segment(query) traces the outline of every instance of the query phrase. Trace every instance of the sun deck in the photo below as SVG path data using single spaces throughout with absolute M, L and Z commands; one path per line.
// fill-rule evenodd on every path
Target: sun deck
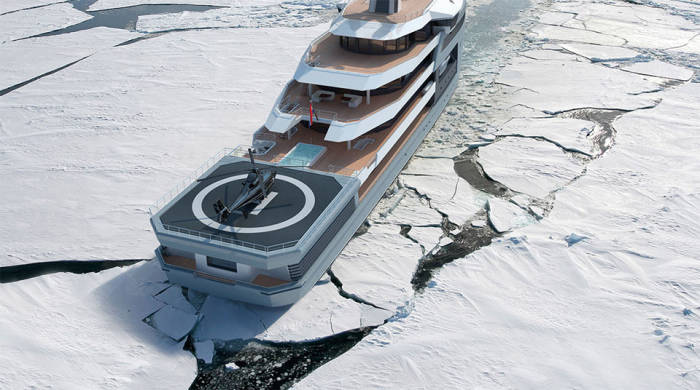
M 299 123 L 297 127 L 298 131 L 289 139 L 284 139 L 280 134 L 264 129 L 256 135 L 259 139 L 274 140 L 275 146 L 262 156 L 256 157 L 258 160 L 277 163 L 281 161 L 297 144 L 304 143 L 322 146 L 326 148 L 325 152 L 310 168 L 321 171 L 343 175 L 350 176 L 368 166 L 376 157 L 377 153 L 408 115 L 419 104 L 420 99 L 414 98 L 408 105 L 391 127 L 380 131 L 368 133 L 353 141 L 349 150 L 346 142 L 332 142 L 324 140 L 325 134 L 309 128 Z
M 404 84 L 401 88 L 389 93 L 371 96 L 368 105 L 366 96 L 360 91 L 355 92 L 357 98 L 360 102 L 356 107 L 352 106 L 342 93 L 335 93 L 332 100 L 325 100 L 313 103 L 314 120 L 322 119 L 343 122 L 351 122 L 361 120 L 381 110 L 399 100 L 418 82 L 426 68 L 425 66 L 418 69 L 409 81 Z M 294 79 L 289 85 L 279 107 L 280 111 L 291 114 L 309 116 L 309 105 L 308 84 L 300 83 Z
M 353 0 L 344 8 L 343 17 L 350 19 L 354 19 L 384 23 L 394 23 L 392 24 L 404 23 L 417 18 L 426 12 L 427 8 L 432 4 L 433 0 L 399 0 L 399 11 L 393 14 L 375 13 L 370 11 L 370 0 Z
M 424 41 L 415 41 L 410 48 L 399 53 L 376 55 L 378 54 L 364 54 L 350 51 L 340 46 L 339 37 L 327 32 L 317 40 L 310 48 L 306 63 L 314 67 L 366 74 L 375 74 L 387 71 L 411 59 L 416 57 L 429 45 L 434 37 L 430 37 Z

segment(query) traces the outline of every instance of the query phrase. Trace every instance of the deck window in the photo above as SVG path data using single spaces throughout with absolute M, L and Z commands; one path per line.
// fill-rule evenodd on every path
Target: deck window
M 237 272 L 237 264 L 234 262 L 217 258 L 211 257 L 207 257 L 207 266 L 231 272 Z

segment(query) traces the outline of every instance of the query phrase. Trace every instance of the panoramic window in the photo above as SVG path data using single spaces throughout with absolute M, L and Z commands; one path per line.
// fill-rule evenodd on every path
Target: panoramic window
M 211 267 L 220 269 L 232 272 L 237 272 L 237 264 L 234 262 L 217 258 L 211 257 L 207 257 L 207 265 Z

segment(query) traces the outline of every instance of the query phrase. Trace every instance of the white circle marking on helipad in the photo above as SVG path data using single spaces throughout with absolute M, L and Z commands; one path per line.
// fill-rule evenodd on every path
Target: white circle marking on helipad
M 291 226 L 300 221 L 310 214 L 315 204 L 315 197 L 312 191 L 306 184 L 299 180 L 285 175 L 277 175 L 276 179 L 290 183 L 300 189 L 304 195 L 305 201 L 303 208 L 296 214 L 292 217 L 284 221 L 271 225 L 256 227 L 236 227 L 222 224 L 208 217 L 203 210 L 203 202 L 205 197 L 216 188 L 230 182 L 245 178 L 248 174 L 242 174 L 223 179 L 211 184 L 198 193 L 193 201 L 192 210 L 195 217 L 204 224 L 212 228 L 223 231 L 234 233 L 247 233 L 249 234 L 269 232 L 282 229 Z

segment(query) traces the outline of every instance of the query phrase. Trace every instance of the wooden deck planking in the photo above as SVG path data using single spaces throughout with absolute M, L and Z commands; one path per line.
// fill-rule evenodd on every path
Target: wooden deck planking
M 362 150 L 353 149 L 347 150 L 347 142 L 331 142 L 323 140 L 325 135 L 299 124 L 297 125 L 298 131 L 290 140 L 282 139 L 278 134 L 265 129 L 261 134 L 266 139 L 274 137 L 276 144 L 266 155 L 257 157 L 260 161 L 277 162 L 283 159 L 296 144 L 305 143 L 323 146 L 327 148 L 326 152 L 311 168 L 316 170 L 351 176 L 355 171 L 359 171 L 371 163 L 380 149 L 412 110 L 416 107 L 420 100 L 419 97 L 410 102 L 408 107 L 391 127 L 375 133 L 368 133 L 353 141 L 353 146 L 360 140 L 371 137 L 374 141 Z
M 399 0 L 400 4 L 399 11 L 393 14 L 373 13 L 369 11 L 370 0 L 351 0 L 345 8 L 342 16 L 349 19 L 355 19 L 385 23 L 404 23 L 420 16 L 424 13 L 433 0 Z
M 414 42 L 412 46 L 407 50 L 398 53 L 377 55 L 378 54 L 363 54 L 354 52 L 341 47 L 338 36 L 326 32 L 311 48 L 310 53 L 310 59 L 306 63 L 315 63 L 314 67 L 333 69 L 358 73 L 373 74 L 380 73 L 395 67 L 404 62 L 419 55 L 424 48 L 431 42 L 433 36 L 422 42 Z
M 196 260 L 180 256 L 171 256 L 163 255 L 163 259 L 166 264 L 174 266 L 191 270 L 196 270 Z

